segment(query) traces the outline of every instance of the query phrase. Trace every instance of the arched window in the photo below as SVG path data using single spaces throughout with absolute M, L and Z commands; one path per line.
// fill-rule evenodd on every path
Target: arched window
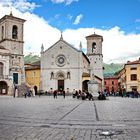
M 2 26 L 2 29 L 1 36 L 2 34 L 1 39 L 5 38 L 4 37 L 4 26 Z
M 67 72 L 67 78 L 70 79 L 70 72 Z
M 65 78 L 63 73 L 58 73 L 57 76 L 57 78 L 62 80 L 63 79 Z
M 55 73 L 51 72 L 51 78 L 49 79 L 53 79 L 54 78 L 54 74 Z
M 13 39 L 17 39 L 18 38 L 17 34 L 18 36 L 18 29 L 16 25 L 14 25 L 12 29 L 12 37 Z
M 0 76 L 4 75 L 3 74 L 3 64 L 4 63 L 0 62 Z
M 92 44 L 92 54 L 96 48 L 96 43 L 94 41 Z

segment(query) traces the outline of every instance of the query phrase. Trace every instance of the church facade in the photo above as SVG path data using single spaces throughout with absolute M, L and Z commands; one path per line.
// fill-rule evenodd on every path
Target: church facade
M 11 12 L 11 14 L 10 15 L 6 15 L 0 19 L 0 94 L 5 94 L 12 95 L 13 93 L 13 89 L 14 85 L 21 85 L 21 83 L 25 83 L 24 59 L 23 50 L 23 45 L 24 43 L 23 38 L 23 34 L 24 28 L 23 30 L 25 20 L 20 18 L 14 17 Z
M 75 48 L 63 39 L 62 35 L 62 33 L 60 38 L 56 43 L 46 50 L 44 50 L 44 46 L 42 44 L 41 51 L 41 75 L 40 88 L 44 91 L 51 91 L 56 90 L 60 91 L 64 90 L 68 92 L 72 92 L 74 89 L 77 90 L 81 90 L 85 91 L 88 90 L 88 81 L 92 78 L 96 79 L 96 80 L 99 84 L 99 90 L 102 90 L 103 86 L 103 64 L 102 45 L 103 37 L 99 35 L 95 34 L 86 37 L 87 41 L 87 55 L 85 55 L 82 51 L 82 46 L 80 42 L 79 49 Z
M 96 80 L 99 84 L 99 89 L 103 89 L 103 62 L 102 47 L 103 37 L 94 33 L 94 34 L 86 37 L 87 43 L 87 55 L 82 50 L 82 46 L 80 42 L 79 49 L 77 49 L 64 40 L 62 34 L 60 38 L 56 43 L 46 50 L 45 51 L 42 44 L 41 53 L 40 77 L 40 85 L 39 89 L 44 91 L 57 90 L 61 91 L 64 90 L 70 92 L 74 90 L 88 90 L 88 83 L 92 78 Z M 25 83 L 24 57 L 23 53 L 24 39 L 23 41 L 24 24 L 25 20 L 20 18 L 14 17 L 11 12 L 11 15 L 6 15 L 0 19 L 0 94 L 4 94 L 13 95 L 13 90 L 15 85 L 19 86 Z

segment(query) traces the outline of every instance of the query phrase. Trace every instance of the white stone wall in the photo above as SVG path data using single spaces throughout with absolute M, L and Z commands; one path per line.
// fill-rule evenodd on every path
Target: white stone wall
M 3 75 L 9 75 L 9 55 L 1 55 L 0 53 L 0 62 L 4 63 L 3 64 Z M 1 51 L 1 50 L 0 49 L 0 51 Z
M 90 37 L 92 38 L 88 38 L 87 41 L 87 54 L 89 57 L 90 61 L 90 65 L 92 69 L 92 73 L 97 76 L 103 80 L 103 62 L 102 47 L 102 37 Z M 92 50 L 92 43 L 95 42 L 96 44 L 96 49 L 94 49 L 93 53 Z
M 89 56 L 91 63 L 90 63 L 92 68 L 92 72 L 95 73 L 93 74 L 101 78 L 102 80 L 103 78 L 103 62 L 102 55 L 95 55 L 93 56 Z
M 41 59 L 41 74 L 42 90 L 47 91 L 51 89 L 49 88 L 53 88 L 53 90 L 58 89 L 58 84 L 57 73 L 61 71 L 63 73 L 64 73 L 65 78 L 64 81 L 64 87 L 66 91 L 68 87 L 70 92 L 72 92 L 73 89 L 82 89 L 82 75 L 83 69 L 82 64 L 83 66 L 82 56 L 82 52 L 79 51 L 73 48 L 63 40 L 59 40 L 55 45 L 51 47 L 43 53 L 42 52 Z M 60 56 L 60 54 L 64 55 L 66 58 L 65 65 L 61 67 L 56 64 L 56 59 L 59 54 Z M 51 72 L 55 73 L 54 74 L 54 79 L 51 79 Z M 70 72 L 70 79 L 67 78 L 67 72 Z
M 25 76 L 24 63 L 23 46 L 24 43 L 23 38 L 23 26 L 25 21 L 22 19 L 12 16 L 5 16 L 5 17 L 0 19 L 0 41 L 1 41 L 0 45 L 9 50 L 9 57 L 8 55 L 5 62 L 4 60 L 4 65 L 7 66 L 3 68 L 5 69 L 4 71 L 6 75 L 13 76 L 13 73 L 18 73 L 18 85 L 25 82 Z M 14 25 L 18 26 L 17 27 L 17 39 L 12 38 L 12 30 Z M 8 87 L 12 90 L 8 90 L 10 91 L 8 92 L 12 91 L 13 81 L 12 82 L 10 77 L 9 82 L 7 79 Z M 2 26 L 4 27 L 4 30 L 3 39 L 1 33 Z M 4 58 L 4 54 L 0 54 L 3 56 Z M 7 93 L 9 94 L 11 93 Z

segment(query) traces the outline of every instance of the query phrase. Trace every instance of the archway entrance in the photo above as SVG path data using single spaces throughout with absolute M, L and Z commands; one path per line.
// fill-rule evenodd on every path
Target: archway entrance
M 6 82 L 2 81 L 0 81 L 0 95 L 6 95 L 8 91 L 8 87 Z
M 85 80 L 84 82 L 83 80 L 82 87 L 83 92 L 84 91 L 88 91 L 88 84 L 89 80 Z
M 57 75 L 58 83 L 58 91 L 60 91 L 60 92 L 64 90 L 64 74 L 61 72 L 60 71 Z
M 64 80 L 58 80 L 58 91 L 63 91 L 64 89 Z

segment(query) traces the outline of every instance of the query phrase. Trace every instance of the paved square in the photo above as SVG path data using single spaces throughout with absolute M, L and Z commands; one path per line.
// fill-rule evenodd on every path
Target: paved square
M 70 96 L 66 96 L 65 100 L 61 95 L 56 100 L 51 96 L 46 96 L 26 98 L 15 98 L 7 96 L 0 96 L 0 140 L 107 140 L 140 140 L 140 99 L 127 98 L 115 97 L 109 97 L 109 100 L 101 101 L 97 100 L 93 101 L 86 101 L 75 99 Z

